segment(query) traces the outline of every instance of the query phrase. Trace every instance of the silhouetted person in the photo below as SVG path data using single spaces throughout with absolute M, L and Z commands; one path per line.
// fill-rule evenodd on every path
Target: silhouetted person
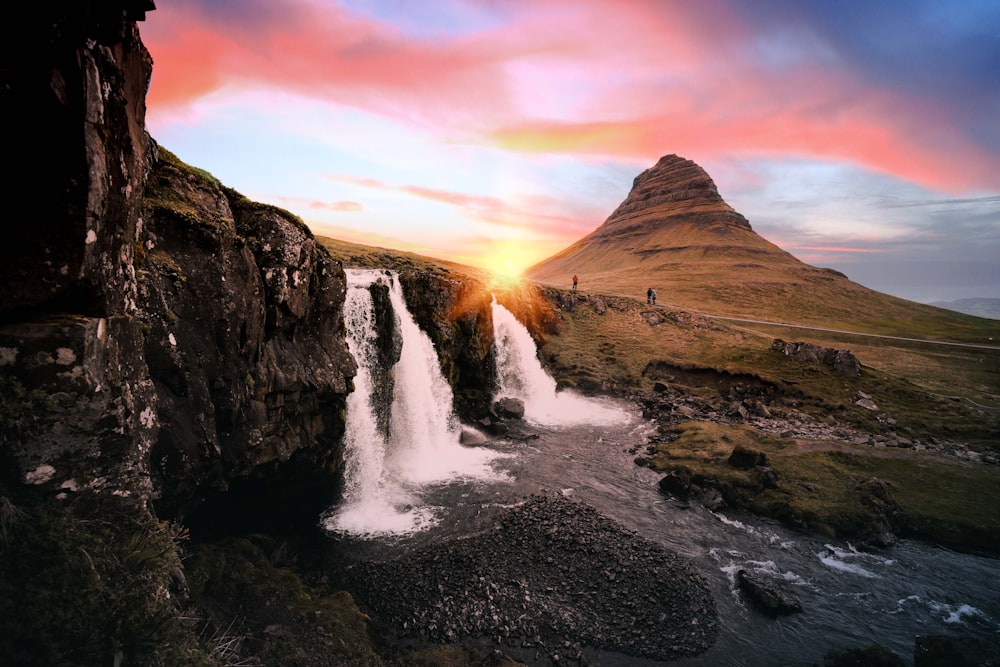
M 654 293 L 652 288 L 648 288 L 646 296 L 647 296 L 647 304 L 652 304 L 653 294 Z
M 579 280 L 577 275 L 572 276 L 572 284 L 573 290 L 576 290 L 578 285 L 578 280 Z

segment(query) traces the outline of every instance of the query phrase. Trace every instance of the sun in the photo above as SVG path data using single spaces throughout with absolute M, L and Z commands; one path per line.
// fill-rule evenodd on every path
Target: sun
M 524 270 L 535 261 L 535 257 L 525 250 L 525 243 L 501 242 L 495 245 L 488 254 L 481 257 L 478 264 L 492 275 L 491 287 L 510 288 L 522 282 Z

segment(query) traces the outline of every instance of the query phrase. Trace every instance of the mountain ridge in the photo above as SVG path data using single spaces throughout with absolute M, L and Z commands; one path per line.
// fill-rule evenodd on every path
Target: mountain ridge
M 747 219 L 725 202 L 707 171 L 692 161 L 673 154 L 664 156 L 634 179 L 630 193 L 600 227 L 566 248 L 527 269 L 524 277 L 548 285 L 566 285 L 573 274 L 580 275 L 582 289 L 643 299 L 649 286 L 657 290 L 662 304 L 683 309 L 737 317 L 787 318 L 790 313 L 803 325 L 820 322 L 869 326 L 880 320 L 900 320 L 943 317 L 941 309 L 877 292 L 854 282 L 840 271 L 808 265 L 756 233 Z

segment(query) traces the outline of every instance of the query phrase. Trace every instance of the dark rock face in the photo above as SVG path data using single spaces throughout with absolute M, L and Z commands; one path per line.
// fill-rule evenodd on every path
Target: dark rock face
M 757 466 L 767 466 L 766 456 L 763 452 L 741 445 L 736 445 L 727 461 L 729 465 L 744 470 L 749 470 Z
M 145 352 L 159 398 L 158 416 L 163 426 L 150 457 L 161 510 L 171 513 L 192 505 L 192 499 L 228 490 L 234 481 L 248 499 L 262 494 L 255 487 L 286 462 L 297 471 L 287 485 L 301 492 L 330 478 L 339 466 L 345 399 L 356 366 L 345 348 L 342 308 L 346 291 L 346 276 L 299 221 L 277 208 L 257 205 L 193 172 L 175 159 L 157 161 L 146 198 L 143 260 L 138 266 L 141 305 L 148 329 Z M 277 502 L 269 492 L 267 503 Z
M 491 305 L 491 294 L 482 284 L 424 271 L 400 270 L 399 275 L 409 310 L 420 327 L 431 339 L 440 359 L 442 373 L 453 389 L 455 413 L 461 418 L 471 420 L 482 416 L 489 408 L 496 376 Z
M 628 196 L 610 216 L 607 224 L 613 224 L 620 219 L 627 219 L 638 213 L 657 208 L 669 213 L 710 210 L 717 214 L 724 213 L 727 222 L 749 229 L 750 225 L 746 218 L 732 210 L 723 200 L 714 182 L 704 169 L 692 161 L 675 155 L 667 155 L 660 158 L 655 166 L 645 170 L 635 178 Z
M 399 324 L 399 319 L 392 306 L 389 295 L 389 285 L 379 282 L 371 285 L 369 289 L 373 304 L 375 329 L 378 333 L 376 345 L 376 358 L 370 369 L 372 377 L 372 402 L 376 405 L 391 405 L 395 386 L 394 377 L 391 371 L 394 365 L 400 360 L 402 351 L 402 335 Z M 375 413 L 379 430 L 387 439 L 390 434 L 390 411 L 382 410 Z
M 5 442 L 9 476 L 53 492 L 94 491 L 130 496 L 142 504 L 154 500 L 164 515 L 181 514 L 227 489 L 233 497 L 267 488 L 269 508 L 291 500 L 287 488 L 304 495 L 326 486 L 340 464 L 344 401 L 356 368 L 345 347 L 342 308 L 346 286 L 343 271 L 290 213 L 252 203 L 158 148 L 144 128 L 145 95 L 153 66 L 135 25 L 153 5 L 145 0 L 104 3 L 44 3 L 27 11 L 24 21 L 5 24 L 1 94 L 6 132 L 32 137 L 32 142 L 5 142 L 5 153 L 19 168 L 3 185 L 7 201 L 31 201 L 31 214 L 9 220 L 0 253 L 0 365 L 8 388 L 41 391 L 50 407 Z M 279 485 L 279 472 L 293 479 Z
M 78 475 L 94 486 L 143 497 L 150 491 L 144 462 L 156 434 L 155 392 L 144 361 L 133 256 L 141 231 L 139 212 L 154 148 L 144 128 L 144 101 L 152 64 L 135 26 L 152 2 L 42 3 L 23 8 L 20 20 L 3 21 L 0 92 L 5 159 L 15 167 L 2 184 L 3 199 L 25 213 L 8 218 L 0 254 L 0 371 L 12 382 L 47 393 L 52 409 L 38 416 L 29 434 L 22 432 L 6 444 L 10 476 L 58 487 Z

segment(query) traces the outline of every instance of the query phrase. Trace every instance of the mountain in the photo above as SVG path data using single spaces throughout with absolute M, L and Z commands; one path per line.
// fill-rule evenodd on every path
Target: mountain
M 951 301 L 941 301 L 933 302 L 931 305 L 967 314 L 990 319 L 1000 319 L 1000 299 L 990 298 L 967 298 Z
M 724 201 L 711 177 L 695 162 L 669 154 L 636 177 L 629 195 L 599 228 L 562 251 L 528 269 L 525 277 L 546 284 L 568 286 L 572 275 L 580 275 L 582 290 L 624 295 L 643 299 L 650 286 L 657 291 L 660 305 L 735 317 L 767 319 L 803 323 L 846 324 L 874 320 L 938 319 L 950 315 L 936 308 L 886 295 L 861 286 L 835 270 L 810 266 L 755 233 L 748 220 Z

